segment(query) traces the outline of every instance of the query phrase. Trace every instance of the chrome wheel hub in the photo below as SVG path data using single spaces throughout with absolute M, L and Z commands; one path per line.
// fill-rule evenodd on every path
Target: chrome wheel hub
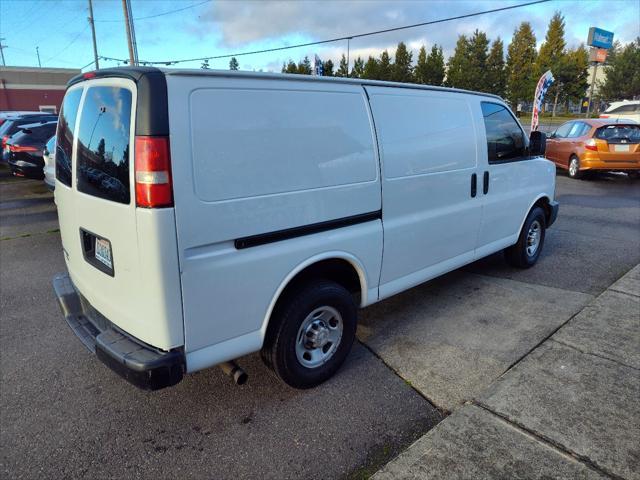
M 572 159 L 570 163 L 569 170 L 571 176 L 575 176 L 577 174 L 578 170 L 578 163 L 576 159 Z
M 530 257 L 534 256 L 538 249 L 540 243 L 542 232 L 542 227 L 539 221 L 535 220 L 531 225 L 529 229 L 527 234 L 526 245 L 526 251 L 528 256 Z
M 316 368 L 327 362 L 335 353 L 341 341 L 343 330 L 343 321 L 339 312 L 331 306 L 323 306 L 312 311 L 305 319 L 300 326 L 296 339 L 296 355 L 299 362 L 304 366 L 308 368 Z

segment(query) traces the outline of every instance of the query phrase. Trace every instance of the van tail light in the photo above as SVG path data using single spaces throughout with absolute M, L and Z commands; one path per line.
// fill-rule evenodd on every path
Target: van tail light
M 12 152 L 37 152 L 38 148 L 37 147 L 29 146 L 22 146 L 15 144 L 17 145 L 9 145 L 9 150 Z
M 596 151 L 598 150 L 596 140 L 592 138 L 585 143 L 585 148 L 592 151 Z
M 151 208 L 172 207 L 173 203 L 169 141 L 168 137 L 146 136 L 135 136 L 135 180 L 136 202 L 137 207 Z

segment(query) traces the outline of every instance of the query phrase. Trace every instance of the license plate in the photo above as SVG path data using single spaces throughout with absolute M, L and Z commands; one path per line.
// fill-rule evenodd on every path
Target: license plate
M 627 152 L 630 150 L 629 145 L 614 145 L 614 151 L 619 152 Z
M 96 238 L 95 249 L 95 258 L 105 265 L 109 268 L 113 268 L 112 263 L 112 259 L 110 242 L 108 240 Z

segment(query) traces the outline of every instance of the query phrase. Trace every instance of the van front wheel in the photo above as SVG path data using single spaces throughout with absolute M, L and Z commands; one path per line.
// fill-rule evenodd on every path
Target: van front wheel
M 274 313 L 269 326 L 261 354 L 266 365 L 273 370 L 280 379 L 292 387 L 302 389 L 314 387 L 330 378 L 341 366 L 351 349 L 355 336 L 357 320 L 357 308 L 351 294 L 344 287 L 334 282 L 321 280 L 300 289 L 294 294 L 288 295 Z
M 545 238 L 546 226 L 545 213 L 543 209 L 539 207 L 535 207 L 530 212 L 525 221 L 517 243 L 505 250 L 505 258 L 510 265 L 520 268 L 528 268 L 534 265 L 537 261 L 542 250 Z

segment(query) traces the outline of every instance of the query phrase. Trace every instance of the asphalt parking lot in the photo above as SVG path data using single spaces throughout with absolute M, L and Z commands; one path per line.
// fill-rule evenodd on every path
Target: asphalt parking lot
M 0 335 L 1 369 L 0 411 L 1 475 L 5 478 L 211 478 L 357 478 L 367 476 L 484 389 L 565 324 L 587 304 L 640 261 L 640 183 L 621 175 L 602 175 L 587 181 L 574 181 L 559 173 L 556 198 L 561 202 L 560 218 L 547 235 L 545 248 L 537 267 L 524 271 L 511 268 L 497 254 L 362 311 L 359 342 L 338 376 L 317 389 L 301 392 L 282 385 L 271 376 L 255 354 L 240 361 L 250 375 L 249 384 L 237 388 L 216 368 L 189 376 L 177 387 L 154 393 L 141 392 L 118 378 L 87 353 L 63 322 L 49 283 L 53 274 L 64 269 L 53 199 L 41 183 L 0 176 Z

